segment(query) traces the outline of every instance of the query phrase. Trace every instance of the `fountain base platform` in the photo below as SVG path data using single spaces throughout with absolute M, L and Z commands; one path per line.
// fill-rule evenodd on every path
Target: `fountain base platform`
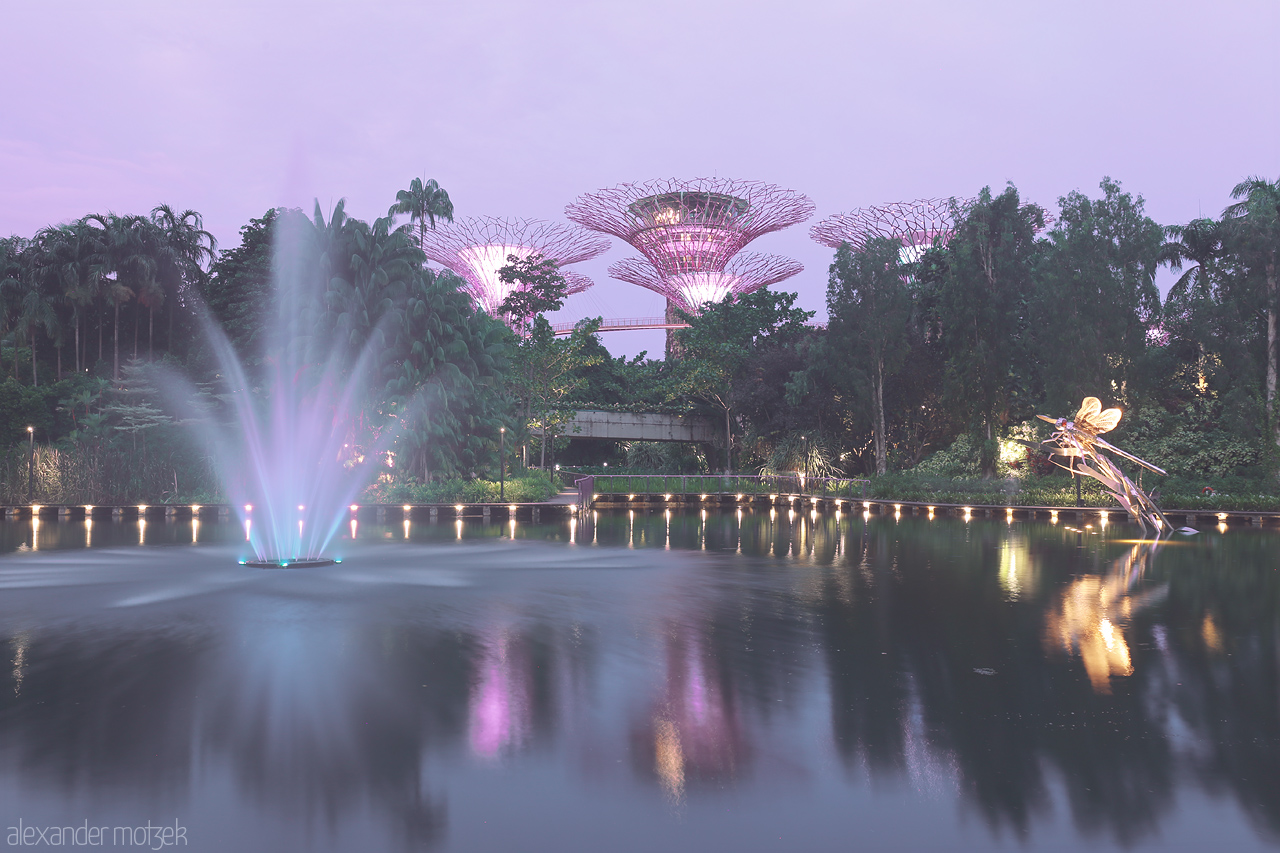
M 275 560 L 241 560 L 240 564 L 247 567 L 265 569 L 294 568 L 302 569 L 309 568 L 314 568 L 332 565 L 341 562 L 341 560 L 325 558 L 288 558 Z

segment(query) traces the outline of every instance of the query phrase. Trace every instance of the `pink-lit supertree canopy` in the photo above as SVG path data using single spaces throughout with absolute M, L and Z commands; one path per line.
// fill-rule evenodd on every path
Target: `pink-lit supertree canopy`
M 957 211 L 962 214 L 972 200 L 932 199 L 919 199 L 909 202 L 900 202 L 862 208 L 829 216 L 810 228 L 810 235 L 815 241 L 836 249 L 845 242 L 855 249 L 863 248 L 867 240 L 878 237 L 896 240 L 901 243 L 900 257 L 903 262 L 914 262 L 926 250 L 936 243 L 945 245 L 955 233 Z
M 778 256 L 747 253 L 733 257 L 723 270 L 704 272 L 680 272 L 663 277 L 654 266 L 645 259 L 634 257 L 621 260 L 609 266 L 609 273 L 614 278 L 646 288 L 667 297 L 687 311 L 692 311 L 702 304 L 721 301 L 728 293 L 750 293 L 762 287 L 790 278 L 803 270 L 802 264 L 792 259 Z
M 500 306 L 513 287 L 499 280 L 499 270 L 510 263 L 511 255 L 521 259 L 537 254 L 555 262 L 568 285 L 568 294 L 581 292 L 594 284 L 588 277 L 562 268 L 599 256 L 610 247 L 607 239 L 580 228 L 537 220 L 507 219 L 473 216 L 424 232 L 423 248 L 427 257 L 461 276 L 466 283 L 466 289 L 480 307 L 493 316 L 498 316 Z
M 807 196 L 766 183 L 704 178 L 686 181 L 672 179 L 623 184 L 584 195 L 566 207 L 567 218 L 587 228 L 616 236 L 639 250 L 646 260 L 629 259 L 610 267 L 612 276 L 652 289 L 686 310 L 693 310 L 711 299 L 719 299 L 729 293 L 745 293 L 796 274 L 803 268 L 792 260 L 751 255 L 734 263 L 735 256 L 756 237 L 800 223 L 811 216 L 815 207 Z

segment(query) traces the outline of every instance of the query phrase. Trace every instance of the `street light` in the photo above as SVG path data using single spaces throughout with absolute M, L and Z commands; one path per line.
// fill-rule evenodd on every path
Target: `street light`
M 33 499 L 34 471 L 34 427 L 29 425 L 27 429 L 29 436 L 28 485 L 28 504 L 32 503 Z
M 500 427 L 500 501 L 505 502 L 505 427 Z

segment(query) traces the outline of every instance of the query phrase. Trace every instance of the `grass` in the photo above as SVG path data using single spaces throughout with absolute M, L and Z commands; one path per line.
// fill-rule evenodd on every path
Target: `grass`
M 363 502 L 389 504 L 460 503 L 497 503 L 500 499 L 515 503 L 545 502 L 558 493 L 559 489 L 548 476 L 535 472 L 520 476 L 508 478 L 505 482 L 505 497 L 499 498 L 503 490 L 499 481 L 482 479 L 468 480 L 459 479 L 439 480 L 426 483 L 415 481 L 395 483 L 376 483 L 368 487 L 359 499 Z

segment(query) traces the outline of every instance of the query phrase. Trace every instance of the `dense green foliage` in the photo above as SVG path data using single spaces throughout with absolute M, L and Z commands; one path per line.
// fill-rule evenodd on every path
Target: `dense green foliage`
M 432 184 L 410 188 L 435 193 L 423 203 L 400 200 L 412 223 L 398 228 L 390 217 L 369 223 L 347 217 L 341 201 L 327 219 L 318 208 L 311 218 L 296 210 L 272 210 L 242 228 L 240 244 L 218 255 L 197 214 L 159 207 L 149 216 L 92 215 L 69 225 L 46 229 L 30 241 L 12 237 L 0 244 L 0 313 L 15 375 L 0 386 L 0 409 L 7 448 L 4 488 L 8 501 L 26 497 L 28 466 L 36 470 L 35 496 L 39 501 L 109 503 L 217 498 L 221 487 L 188 425 L 192 418 L 217 422 L 235 417 L 228 402 L 240 379 L 265 404 L 269 392 L 265 377 L 287 356 L 306 366 L 292 381 L 304 387 L 324 380 L 323 369 L 351 376 L 361 358 L 372 353 L 373 362 L 339 421 L 350 437 L 352 463 L 367 466 L 370 479 L 410 484 L 444 476 L 467 476 L 496 465 L 498 430 L 514 423 L 505 381 L 513 339 L 505 325 L 476 310 L 453 275 L 427 270 L 416 236 L 438 216 L 452 216 L 447 197 Z M 159 370 L 184 372 L 198 389 L 193 398 L 158 392 Z M 225 371 L 214 355 L 218 336 L 224 336 L 246 369 L 243 377 Z M 396 434 L 392 456 L 364 454 L 388 428 Z M 28 424 L 40 446 L 34 466 L 27 457 Z M 30 383 L 22 383 L 18 366 L 24 360 L 31 364 Z M 85 329 L 97 330 L 97 360 Z M 302 350 L 285 353 L 284 341 Z
M 559 490 L 551 478 L 539 472 L 531 472 L 525 475 L 509 478 L 503 483 L 496 479 L 465 479 L 459 478 L 441 479 L 426 483 L 414 481 L 388 481 L 372 484 L 362 496 L 362 500 L 372 503 L 394 504 L 407 503 L 497 503 L 500 499 L 515 503 L 548 501 Z
M 910 469 L 928 454 L 955 447 L 919 469 L 946 476 L 1033 476 L 1025 465 L 1011 470 L 1005 460 L 1011 435 L 1033 441 L 1046 435 L 1034 414 L 1072 415 L 1085 395 L 1096 395 L 1126 412 L 1113 441 L 1181 477 L 1207 482 L 1241 477 L 1258 494 L 1275 492 L 1274 390 L 1274 263 L 1275 184 L 1253 178 L 1234 189 L 1239 202 L 1222 217 L 1163 229 L 1143 213 L 1143 200 L 1106 178 L 1096 199 L 1074 192 L 1062 199 L 1048 229 L 1045 212 L 1022 201 L 1012 186 L 999 195 L 984 191 L 973 205 L 957 210 L 956 235 L 901 272 L 900 293 L 912 302 L 910 317 L 892 316 L 905 357 L 883 382 L 889 468 Z M 885 309 L 865 299 L 873 271 L 895 265 L 871 241 L 861 253 L 842 248 L 832 268 L 828 331 L 813 333 L 815 358 L 790 380 L 815 412 L 834 399 L 847 414 L 840 430 L 823 430 L 850 472 L 874 472 L 875 383 L 867 378 Z M 1182 273 L 1162 304 L 1154 282 L 1162 262 Z
M 1071 490 L 1069 477 L 1027 446 L 1046 436 L 1034 414 L 1071 415 L 1086 394 L 1125 410 L 1113 441 L 1169 471 L 1165 495 L 1194 500 L 1205 484 L 1254 507 L 1277 499 L 1277 255 L 1280 251 L 1280 181 L 1242 180 L 1222 216 L 1164 228 L 1145 214 L 1143 200 L 1108 177 L 1096 196 L 1072 191 L 1051 211 L 1026 202 L 1012 185 L 953 208 L 954 234 L 915 256 L 882 239 L 837 250 L 829 271 L 826 326 L 814 325 L 793 294 L 765 289 L 702 307 L 673 338 L 672 358 L 612 358 L 596 336 L 597 320 L 584 321 L 572 335 L 556 336 L 544 316 L 564 300 L 564 281 L 553 263 L 537 256 L 513 260 L 501 275 L 516 290 L 502 312 L 515 329 L 475 308 L 452 274 L 428 269 L 420 248 L 426 230 L 453 216 L 453 202 L 436 183 L 418 180 L 398 194 L 387 218 L 366 222 L 348 218 L 340 202 L 329 216 L 273 209 L 242 227 L 239 244 L 219 252 L 195 212 L 160 206 L 145 216 L 102 214 L 0 241 L 0 414 L 6 500 L 24 492 L 27 426 L 34 427 L 42 500 L 125 500 L 216 495 L 219 487 L 170 403 L 156 391 L 152 367 L 179 368 L 200 387 L 200 417 L 224 418 L 228 384 L 201 333 L 201 306 L 247 367 L 246 380 L 260 397 L 276 336 L 299 340 L 307 363 L 353 367 L 364 351 L 376 353 L 371 377 L 344 413 L 357 464 L 367 464 L 377 494 L 461 494 L 438 483 L 495 478 L 504 428 L 508 472 L 560 462 L 606 471 L 774 473 L 792 471 L 838 476 L 879 475 L 877 490 L 974 497 L 985 479 L 995 494 L 1049 497 Z M 591 443 L 566 434 L 567 419 L 579 408 L 702 414 L 716 419 L 718 438 L 708 446 Z M 398 431 L 392 460 L 362 456 L 388 428 Z M 1178 278 L 1162 301 L 1154 281 L 1162 265 Z M 297 337 L 272 335 L 279 322 L 296 323 Z M 308 283 L 304 289 L 277 288 L 280 280 Z

